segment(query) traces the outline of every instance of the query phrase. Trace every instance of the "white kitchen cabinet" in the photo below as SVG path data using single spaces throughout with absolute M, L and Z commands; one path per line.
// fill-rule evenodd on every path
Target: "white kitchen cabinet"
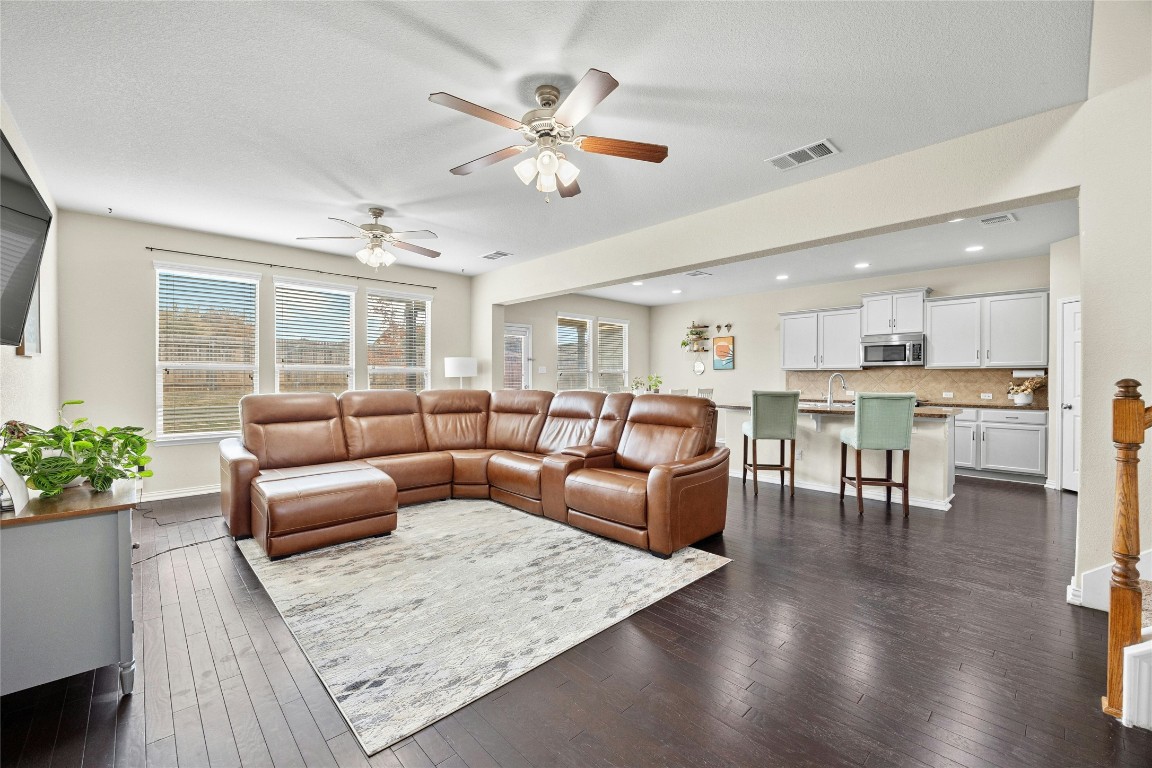
M 955 466 L 959 467 L 975 469 L 978 461 L 977 446 L 979 423 L 956 421 L 954 435 L 954 446 Z
M 1028 293 L 995 295 L 983 297 L 982 318 L 984 350 L 984 367 L 1046 367 L 1048 363 L 1048 292 L 1029 292 Z
M 929 289 L 916 289 L 914 290 L 886 293 L 869 294 L 862 296 L 862 335 L 885 335 L 924 332 L 924 305 Z
M 861 311 L 858 307 L 840 310 L 819 312 L 819 358 L 818 367 L 822 369 L 839 370 L 861 368 L 861 347 L 860 343 Z
M 781 368 L 787 370 L 799 370 L 816 369 L 818 365 L 819 343 L 819 323 L 817 311 L 799 314 L 781 315 Z
M 1048 294 L 1045 290 L 929 300 L 926 304 L 926 368 L 999 368 L 1048 367 Z
M 860 368 L 860 307 L 842 308 L 785 314 L 781 314 L 781 367 L 786 370 L 815 370 L 822 369 L 839 370 Z
M 979 469 L 1035 474 L 1044 474 L 1046 470 L 1046 427 L 1028 424 L 980 423 L 981 441 L 979 452 Z
M 983 301 L 978 297 L 929 301 L 926 306 L 926 368 L 964 368 L 981 367 L 982 359 L 981 313 Z

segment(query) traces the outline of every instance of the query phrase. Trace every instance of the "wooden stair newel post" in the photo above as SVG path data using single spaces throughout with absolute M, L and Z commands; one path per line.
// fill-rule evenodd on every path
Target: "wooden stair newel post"
M 1138 452 L 1144 439 L 1147 417 L 1139 391 L 1140 381 L 1124 379 L 1117 383 L 1118 390 L 1113 400 L 1113 438 L 1116 451 L 1116 480 L 1113 540 L 1112 544 L 1114 563 L 1111 576 L 1108 639 L 1107 695 L 1102 700 L 1104 713 L 1117 717 L 1122 715 L 1123 655 L 1124 648 L 1139 642 L 1142 606 L 1137 563 L 1139 556 Z

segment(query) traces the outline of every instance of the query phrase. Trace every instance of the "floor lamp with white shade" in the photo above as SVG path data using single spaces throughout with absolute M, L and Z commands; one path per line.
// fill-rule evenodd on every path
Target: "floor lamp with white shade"
M 475 377 L 478 372 L 478 362 L 476 358 L 468 357 L 446 357 L 444 360 L 445 376 L 449 378 L 454 377 L 458 378 L 459 382 L 459 388 L 463 389 L 463 377 Z

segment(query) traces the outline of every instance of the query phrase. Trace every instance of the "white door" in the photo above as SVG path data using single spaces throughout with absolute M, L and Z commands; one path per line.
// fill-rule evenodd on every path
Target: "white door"
M 521 390 L 531 388 L 531 326 L 522 325 L 506 324 L 504 335 L 504 369 L 503 388 Z
M 975 422 L 956 422 L 954 434 L 954 452 L 955 458 L 954 463 L 956 467 L 977 468 L 977 434 L 979 430 L 979 424 Z
M 1048 313 L 1046 292 L 989 296 L 984 299 L 984 311 L 983 320 L 984 336 L 984 367 L 1021 367 L 1025 366 L 1044 367 L 1048 362 Z
M 823 369 L 843 370 L 848 369 L 856 369 L 861 367 L 860 322 L 860 310 L 854 309 L 820 313 L 819 322 L 820 345 L 819 356 L 819 367 Z
M 862 297 L 862 335 L 885 335 L 894 333 L 892 326 L 892 297 L 888 295 Z
M 893 328 L 892 332 L 897 334 L 910 333 L 922 333 L 924 329 L 924 294 L 920 292 L 912 292 L 910 293 L 893 295 L 892 300 Z
M 979 297 L 931 302 L 927 302 L 926 355 L 926 367 L 962 368 L 981 367 L 981 335 L 980 331 L 981 303 Z
M 980 429 L 981 433 L 981 444 L 979 448 L 979 469 L 994 470 L 1035 474 L 1044 474 L 1046 467 L 1046 427 L 1040 426 L 1010 424 L 982 424 Z
M 1078 491 L 1079 485 L 1081 430 L 1081 310 L 1080 300 L 1065 302 L 1062 306 L 1061 371 L 1061 477 L 1062 487 L 1067 490 Z
M 781 317 L 781 344 L 782 368 L 788 370 L 816 369 L 818 365 L 818 316 L 816 312 L 797 315 L 789 315 Z

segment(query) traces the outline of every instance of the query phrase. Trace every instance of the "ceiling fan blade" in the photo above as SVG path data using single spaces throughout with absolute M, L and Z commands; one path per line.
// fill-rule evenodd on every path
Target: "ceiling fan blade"
M 426 230 L 416 231 L 392 232 L 391 237 L 399 239 L 404 239 L 408 240 L 417 239 L 433 239 L 437 238 L 436 233 Z
M 475 171 L 519 154 L 528 149 L 530 145 L 518 145 L 508 147 L 489 154 L 464 164 L 451 169 L 450 172 L 455 175 L 467 175 Z
M 356 236 L 318 236 L 316 237 L 297 237 L 296 240 L 306 240 L 329 239 L 362 239 Z
M 557 188 L 561 198 L 569 198 L 579 194 L 581 191 L 577 180 L 575 180 L 569 185 L 565 185 L 557 178 Z
M 582 151 L 656 163 L 662 162 L 668 156 L 668 150 L 667 146 L 591 136 L 582 136 L 576 146 Z
M 451 108 L 464 113 L 493 123 L 512 130 L 518 130 L 523 126 L 519 121 L 444 92 L 438 92 L 429 95 L 429 100 L 434 103 Z
M 589 69 L 556 110 L 553 117 L 558 123 L 572 128 L 583 119 L 620 84 L 608 73 L 595 69 Z
M 441 254 L 435 251 L 401 241 L 388 241 L 391 246 L 432 258 L 438 258 Z
M 331 220 L 345 224 L 359 231 L 364 235 L 364 230 L 359 226 L 345 220 L 333 217 L 327 217 Z

